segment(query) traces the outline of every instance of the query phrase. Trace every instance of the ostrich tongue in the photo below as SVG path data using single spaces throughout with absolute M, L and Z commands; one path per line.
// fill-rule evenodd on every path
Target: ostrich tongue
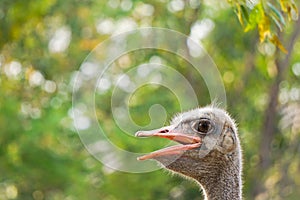
M 150 159 L 161 156 L 168 155 L 173 155 L 182 154 L 183 152 L 184 151 L 194 149 L 199 147 L 202 145 L 199 143 L 194 143 L 196 144 L 179 145 L 172 146 L 162 149 L 152 152 L 143 156 L 136 158 L 139 160 L 145 160 Z
M 134 135 L 137 137 L 155 137 L 166 138 L 173 141 L 180 143 L 179 145 L 172 146 L 155 151 L 143 156 L 139 157 L 138 160 L 145 160 L 150 159 L 161 156 L 170 155 L 182 154 L 184 151 L 193 149 L 197 148 L 201 146 L 202 142 L 201 138 L 196 136 L 173 132 L 174 128 L 173 126 L 167 126 L 159 129 L 152 130 L 148 131 L 139 131 Z

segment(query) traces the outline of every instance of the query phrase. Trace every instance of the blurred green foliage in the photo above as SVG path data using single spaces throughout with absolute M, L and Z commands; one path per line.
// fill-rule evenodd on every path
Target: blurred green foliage
M 300 41 L 296 39 L 299 25 L 292 22 L 279 23 L 286 28 L 281 34 L 274 28 L 271 32 L 279 35 L 283 46 L 289 51 L 287 55 L 277 50 L 272 41 L 265 41 L 261 43 L 263 30 L 244 32 L 231 6 L 225 1 L 174 0 L 170 1 L 158 0 L 147 1 L 125 0 L 77 0 L 67 1 L 59 0 L 29 1 L 15 0 L 1 0 L 0 5 L 0 142 L 0 199 L 40 200 L 45 199 L 53 200 L 98 199 L 104 200 L 141 199 L 149 200 L 156 199 L 198 199 L 201 193 L 195 184 L 187 180 L 159 171 L 142 174 L 133 174 L 120 172 L 109 169 L 90 155 L 81 143 L 72 122 L 72 81 L 83 60 L 96 45 L 116 33 L 140 27 L 151 26 L 167 28 L 189 35 L 194 27 L 200 24 L 210 27 L 204 35 L 199 38 L 218 67 L 225 85 L 229 111 L 238 123 L 244 152 L 244 198 L 249 199 L 298 199 L 300 195 L 300 125 Z M 145 125 L 149 123 L 148 109 L 154 104 L 162 104 L 166 109 L 169 120 L 180 108 L 175 96 L 165 88 L 146 86 L 135 92 L 129 104 L 132 117 L 138 125 Z M 204 82 L 193 73 L 186 62 L 165 52 L 144 51 L 129 54 L 130 65 L 121 69 L 125 71 L 142 63 L 148 62 L 154 56 L 160 57 L 162 61 L 177 70 L 192 84 L 201 105 L 210 104 L 209 94 Z M 139 141 L 124 134 L 114 123 L 109 102 L 112 91 L 108 91 L 97 104 L 96 112 L 107 131 L 110 139 L 120 147 L 137 152 L 145 152 L 157 149 L 157 145 L 166 144 L 150 141 L 144 146 L 138 145 Z M 261 139 L 264 135 L 265 119 L 269 111 L 268 106 L 272 98 L 279 99 L 276 104 L 275 123 L 271 125 L 274 130 L 270 144 L 262 144 L 269 146 L 270 165 L 261 168 Z M 282 10 L 269 6 L 264 12 L 282 22 L 288 14 L 291 18 L 294 11 L 287 7 L 291 6 L 296 11 L 293 1 L 280 1 Z M 245 8 L 251 10 L 246 4 L 235 4 L 237 11 L 239 17 Z M 279 88 L 277 97 L 269 95 L 275 85 Z M 248 29 L 262 21 L 251 22 L 251 12 L 249 18 Z M 115 64 L 122 66 L 124 60 L 120 58 Z M 257 190 L 256 185 L 263 187 Z
M 280 41 L 276 29 L 282 31 L 285 24 L 285 18 L 297 20 L 298 18 L 298 11 L 296 3 L 292 0 L 278 0 L 274 2 L 261 0 L 254 3 L 250 1 L 240 0 L 227 0 L 231 4 L 235 10 L 238 18 L 241 24 L 246 32 L 255 28 L 257 28 L 259 33 L 259 37 L 261 42 L 268 40 L 278 47 L 282 52 L 287 53 L 287 51 Z

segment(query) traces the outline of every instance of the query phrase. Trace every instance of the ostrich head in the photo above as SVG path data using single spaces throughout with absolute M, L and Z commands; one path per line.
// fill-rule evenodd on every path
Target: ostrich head
M 207 199 L 241 199 L 241 171 L 242 167 L 241 160 L 241 150 L 236 125 L 229 115 L 224 110 L 213 107 L 204 107 L 195 109 L 178 115 L 172 120 L 170 125 L 155 130 L 147 131 L 138 131 L 136 134 L 137 137 L 149 137 L 151 136 L 165 138 L 178 142 L 180 144 L 156 151 L 138 158 L 140 160 L 154 159 L 164 165 L 167 169 L 194 179 L 201 185 L 205 192 Z

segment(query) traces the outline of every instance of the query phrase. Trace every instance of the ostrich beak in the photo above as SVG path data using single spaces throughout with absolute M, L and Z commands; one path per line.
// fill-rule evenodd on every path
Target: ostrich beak
M 200 137 L 176 132 L 174 130 L 175 126 L 168 126 L 153 130 L 147 131 L 139 131 L 134 135 L 137 137 L 155 137 L 166 138 L 173 141 L 180 143 L 180 145 L 177 145 L 158 150 L 149 154 L 139 157 L 138 160 L 145 160 L 161 156 L 167 155 L 182 154 L 184 151 L 194 149 L 200 147 L 202 142 Z

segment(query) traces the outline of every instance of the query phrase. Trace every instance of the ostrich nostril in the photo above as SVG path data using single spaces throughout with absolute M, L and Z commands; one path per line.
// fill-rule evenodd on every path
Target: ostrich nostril
M 164 129 L 164 130 L 159 131 L 159 133 L 168 133 L 170 131 L 168 129 Z

